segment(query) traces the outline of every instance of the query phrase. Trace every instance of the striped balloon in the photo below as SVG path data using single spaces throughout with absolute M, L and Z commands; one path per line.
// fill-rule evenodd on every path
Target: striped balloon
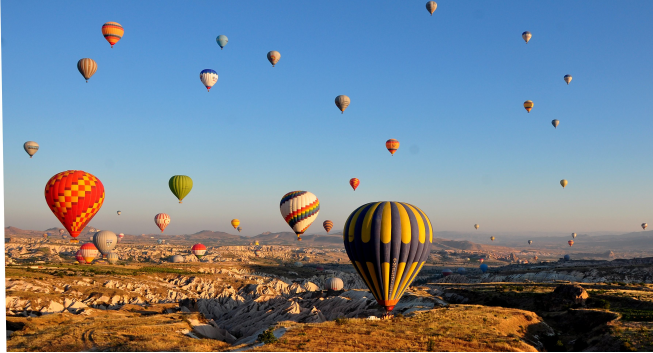
M 119 23 L 115 22 L 108 22 L 102 25 L 102 33 L 105 39 L 110 43 L 111 47 L 119 41 L 122 37 L 124 33 L 124 29 Z
M 335 278 L 331 278 L 327 279 L 326 284 L 326 289 L 328 290 L 339 291 L 343 289 L 344 288 L 344 284 L 342 280 L 342 279 L 333 277 Z
M 76 261 L 78 261 L 79 264 L 86 264 L 86 262 L 84 258 L 81 253 L 81 250 L 78 250 L 75 255 Z
M 523 105 L 525 109 L 526 109 L 529 114 L 530 112 L 534 106 L 534 105 L 533 101 L 529 100 L 526 100 Z
M 360 183 L 359 179 L 355 178 L 351 178 L 349 182 L 351 187 L 352 187 L 354 191 L 356 190 Z
M 284 219 L 297 235 L 299 240 L 301 240 L 301 236 L 310 226 L 317 217 L 319 212 L 320 206 L 318 198 L 313 194 L 307 191 L 292 191 L 283 196 L 280 203 L 280 211 Z
M 38 143 L 37 143 L 33 141 L 28 141 L 24 143 L 24 149 L 28 154 L 30 157 L 30 158 L 38 151 L 39 147 Z
M 396 152 L 400 145 L 399 141 L 395 139 L 390 139 L 386 141 L 386 147 L 391 154 L 392 156 Z
M 86 80 L 86 82 L 94 75 L 97 70 L 97 63 L 93 60 L 89 58 L 83 58 L 83 59 L 78 60 L 77 67 L 79 71 L 83 76 Z
M 112 252 L 107 255 L 107 261 L 111 264 L 115 264 L 119 260 L 119 256 L 117 253 L 113 252 Z
M 165 228 L 169 225 L 171 220 L 169 215 L 168 215 L 164 213 L 158 213 L 154 218 L 155 224 L 160 228 L 162 233 L 163 233 Z
M 86 243 L 82 245 L 80 249 L 80 253 L 83 258 L 86 262 L 90 264 L 97 256 L 98 255 L 98 251 L 94 244 L 92 243 Z
M 118 242 L 120 242 L 124 237 L 124 233 L 120 233 L 119 235 L 118 233 Z
M 207 88 L 207 92 L 209 92 L 213 85 L 217 82 L 218 78 L 218 76 L 217 72 L 211 69 L 205 69 L 200 72 L 200 77 L 201 81 L 205 86 Z
M 205 254 L 207 250 L 205 246 L 203 244 L 199 243 L 192 246 L 191 251 L 198 259 L 201 259 Z
M 237 229 L 240 223 L 241 222 L 237 219 L 232 219 L 231 222 L 232 227 L 235 229 Z
M 366 283 L 380 305 L 391 311 L 419 272 L 428 258 L 432 244 L 433 232 L 430 220 L 419 208 L 406 203 L 385 201 L 365 204 L 352 212 L 344 225 L 343 238 L 346 252 L 356 270 Z
M 343 114 L 344 114 L 344 110 L 348 107 L 350 103 L 350 99 L 348 96 L 344 95 L 340 95 L 335 98 L 335 102 L 336 106 L 340 109 Z
M 323 226 L 327 233 L 331 230 L 333 226 L 333 222 L 331 220 L 327 220 L 323 222 Z

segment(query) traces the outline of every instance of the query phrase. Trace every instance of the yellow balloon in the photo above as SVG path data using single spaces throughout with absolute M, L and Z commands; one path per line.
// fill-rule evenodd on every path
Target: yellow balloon
M 231 219 L 231 224 L 234 228 L 234 230 L 235 228 L 236 230 L 240 223 L 241 222 L 237 219 L 233 219 L 232 221 Z
M 568 181 L 564 179 L 560 181 L 560 183 L 563 188 L 563 189 L 567 186 L 568 182 Z
M 528 113 L 530 112 L 534 105 L 533 101 L 529 100 L 526 100 L 523 105 L 525 109 L 526 109 Z

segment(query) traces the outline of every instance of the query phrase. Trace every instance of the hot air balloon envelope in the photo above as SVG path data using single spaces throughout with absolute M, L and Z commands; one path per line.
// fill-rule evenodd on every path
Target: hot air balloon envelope
M 180 204 L 182 201 L 190 192 L 193 186 L 193 182 L 191 178 L 187 176 L 183 175 L 175 175 L 169 179 L 169 187 L 171 191 L 178 199 Z
M 38 143 L 37 143 L 33 141 L 28 141 L 24 143 L 24 149 L 28 154 L 30 157 L 30 158 L 38 151 L 39 147 Z
M 284 195 L 280 202 L 280 208 L 281 214 L 284 219 L 297 235 L 299 240 L 301 240 L 301 236 L 310 226 L 319 214 L 320 206 L 318 198 L 313 194 L 307 191 L 293 191 Z
M 351 187 L 352 187 L 354 191 L 356 190 L 360 183 L 359 179 L 355 178 L 351 178 L 349 182 Z
M 327 220 L 323 222 L 323 226 L 327 233 L 331 230 L 333 226 L 333 222 L 329 220 Z
M 221 47 L 222 50 L 227 44 L 228 42 L 228 40 L 227 36 L 223 35 L 219 35 L 216 39 L 217 44 Z
M 437 3 L 434 1 L 428 1 L 426 4 L 426 8 L 428 12 L 432 15 L 436 9 L 437 7 Z
M 164 232 L 165 228 L 169 225 L 171 220 L 169 215 L 168 215 L 164 213 L 158 213 L 154 218 L 155 224 L 158 226 L 162 233 Z

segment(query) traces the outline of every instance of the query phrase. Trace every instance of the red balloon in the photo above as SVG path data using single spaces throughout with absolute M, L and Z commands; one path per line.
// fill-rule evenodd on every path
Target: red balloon
M 357 187 L 358 187 L 360 183 L 359 179 L 355 178 L 351 178 L 349 182 L 351 186 L 354 190 L 355 191 Z
M 573 240 L 569 240 L 568 243 L 570 247 L 574 244 L 574 241 Z

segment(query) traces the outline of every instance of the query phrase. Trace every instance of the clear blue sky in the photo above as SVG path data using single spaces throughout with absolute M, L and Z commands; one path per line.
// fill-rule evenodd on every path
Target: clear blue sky
M 204 229 L 234 232 L 228 221 L 240 218 L 245 235 L 290 230 L 279 213 L 278 201 L 289 190 L 309 190 L 319 197 L 322 211 L 307 233 L 322 231 L 321 222 L 332 219 L 338 231 L 351 211 L 363 203 L 380 200 L 409 202 L 425 210 L 437 230 L 468 231 L 478 222 L 486 232 L 536 230 L 551 232 L 636 231 L 642 222 L 653 223 L 651 111 L 653 39 L 649 35 L 653 2 L 563 1 L 440 1 L 432 18 L 425 9 L 425 1 L 364 2 L 254 1 L 142 1 L 3 1 L 2 6 L 2 63 L 5 195 L 5 225 L 33 229 L 61 226 L 45 203 L 43 192 L 46 181 L 61 170 L 80 169 L 96 175 L 106 187 L 106 202 L 90 224 L 98 228 L 134 234 L 156 232 L 153 215 L 163 211 L 173 218 L 166 234 L 192 233 Z M 177 173 L 193 177 L 194 189 L 180 206 L 167 187 L 168 178 Z M 112 50 L 101 34 L 101 25 L 112 20 L 124 25 L 125 35 Z M 78 59 L 92 57 L 98 64 L 98 72 L 86 83 L 75 67 Z M 209 94 L 199 81 L 199 72 L 208 67 L 218 72 L 220 78 Z M 335 106 L 334 97 L 346 93 L 352 102 L 343 116 Z M 31 139 L 42 147 L 30 161 L 21 145 Z M 273 69 L 265 57 L 270 49 L 281 52 L 280 63 Z M 383 145 L 391 137 L 402 143 L 393 158 Z M 229 44 L 222 51 L 214 40 L 219 33 L 229 36 Z M 526 99 L 534 100 L 535 108 L 528 115 L 521 105 Z M 355 193 L 347 183 L 354 176 L 362 183 Z M 527 45 L 520 37 L 525 29 L 534 35 Z M 569 87 L 562 81 L 565 74 L 574 75 Z M 562 121 L 556 131 L 550 124 L 553 118 Z M 568 178 L 569 186 L 563 190 L 558 181 Z

